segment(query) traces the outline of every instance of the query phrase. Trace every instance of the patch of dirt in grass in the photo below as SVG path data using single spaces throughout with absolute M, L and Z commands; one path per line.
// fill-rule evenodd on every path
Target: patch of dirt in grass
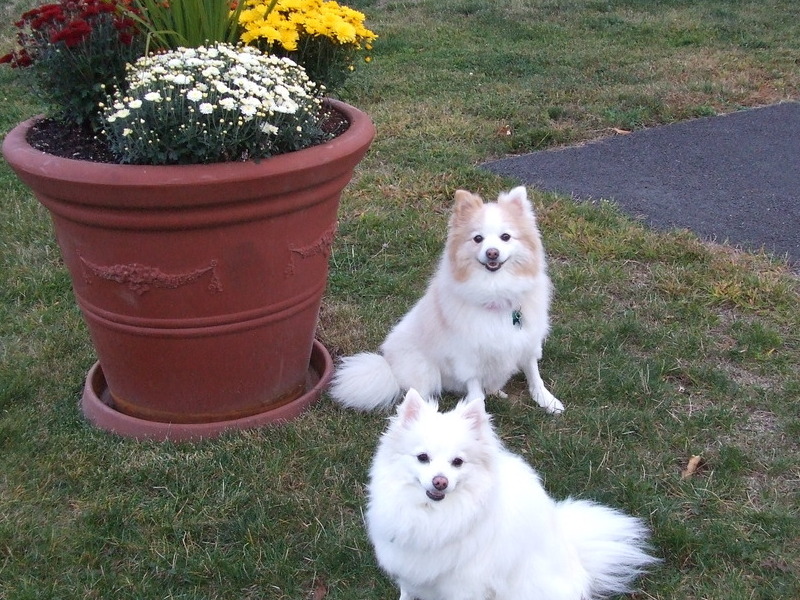
M 782 504 L 789 498 L 794 497 L 800 490 L 800 479 L 796 468 L 781 468 L 778 473 L 771 473 L 775 464 L 780 462 L 786 457 L 799 454 L 800 444 L 786 435 L 783 430 L 779 417 L 770 410 L 754 409 L 749 411 L 743 423 L 738 427 L 733 435 L 720 438 L 720 442 L 738 447 L 750 457 L 754 464 L 753 470 L 744 478 L 749 503 L 758 510 L 768 504 L 776 503 Z
M 730 309 L 723 309 L 717 311 L 719 324 L 709 332 L 709 336 L 713 339 L 718 357 L 717 367 L 724 371 L 727 376 L 740 387 L 759 389 L 765 391 L 780 390 L 784 384 L 786 375 L 778 369 L 770 369 L 758 363 L 751 363 L 745 362 L 740 364 L 728 358 L 735 354 L 739 344 L 735 338 L 730 334 L 733 324 L 745 324 L 749 325 L 758 321 L 760 316 Z M 789 339 L 789 332 L 781 332 L 781 338 Z
M 747 422 L 743 426 L 741 430 L 762 439 L 768 436 L 773 436 L 780 431 L 779 422 L 777 417 L 773 412 L 765 410 L 755 409 L 749 413 Z
M 776 390 L 780 389 L 784 377 L 777 375 L 768 375 L 758 374 L 744 367 L 728 362 L 724 362 L 719 365 L 730 378 L 738 385 L 742 387 L 767 391 Z

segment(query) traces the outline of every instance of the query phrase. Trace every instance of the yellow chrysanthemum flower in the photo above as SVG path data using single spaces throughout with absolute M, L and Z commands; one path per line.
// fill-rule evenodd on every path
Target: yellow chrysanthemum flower
M 332 0 L 277 0 L 272 10 L 267 12 L 272 0 L 239 0 L 244 3 L 238 20 L 243 30 L 240 37 L 242 42 L 257 46 L 266 51 L 282 55 L 287 55 L 306 67 L 310 75 L 328 86 L 336 80 L 341 81 L 341 77 L 336 75 L 353 69 L 354 54 L 366 48 L 370 50 L 377 35 L 366 27 L 364 14 Z M 303 61 L 308 56 L 310 65 Z
M 365 43 L 373 41 L 377 36 L 364 25 L 365 15 L 346 6 L 339 5 L 335 0 L 278 0 L 271 13 L 265 14 L 271 0 L 244 0 L 244 8 L 240 14 L 239 21 L 243 28 L 242 40 L 249 44 L 261 38 L 269 44 L 280 43 L 288 52 L 296 48 L 297 40 L 304 35 L 318 35 L 326 37 L 335 44 L 352 46 L 357 49 L 361 48 Z M 275 35 L 269 30 L 264 29 L 265 23 L 276 30 L 284 32 L 292 29 L 297 33 L 297 37 L 285 34 Z M 290 49 L 282 44 L 284 40 L 294 47 Z M 258 31 L 268 31 L 270 35 L 261 35 Z

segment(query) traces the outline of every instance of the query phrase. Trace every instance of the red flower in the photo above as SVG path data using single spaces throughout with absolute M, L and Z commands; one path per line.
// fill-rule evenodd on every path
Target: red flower
M 92 30 L 91 26 L 86 21 L 77 19 L 72 21 L 62 30 L 52 32 L 50 36 L 50 42 L 55 43 L 62 41 L 69 47 L 74 47 L 78 45 L 91 34 Z
M 15 25 L 19 30 L 18 39 L 20 49 L 3 57 L 1 64 L 7 63 L 14 67 L 29 66 L 37 61 L 45 45 L 63 43 L 69 48 L 74 48 L 84 43 L 100 22 L 109 23 L 104 19 L 109 19 L 117 33 L 119 43 L 123 45 L 131 45 L 138 30 L 137 24 L 118 10 L 120 6 L 130 7 L 131 0 L 61 0 L 47 4 L 26 11 Z
M 65 22 L 66 18 L 62 6 L 54 4 L 49 4 L 29 11 L 23 14 L 20 22 L 16 24 L 18 28 L 24 26 L 26 22 L 30 24 L 31 29 L 37 31 L 48 25 Z
M 0 64 L 9 64 L 13 68 L 20 68 L 27 67 L 33 64 L 33 60 L 25 49 L 23 49 L 15 53 L 10 53 L 0 57 Z

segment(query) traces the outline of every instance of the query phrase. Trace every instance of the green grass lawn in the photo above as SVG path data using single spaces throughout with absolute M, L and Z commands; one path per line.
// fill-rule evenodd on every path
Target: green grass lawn
M 556 290 L 552 310 L 553 330 L 540 368 L 549 387 L 568 407 L 558 419 L 533 406 L 521 377 L 508 385 L 509 399 L 487 402 L 503 440 L 538 468 L 551 494 L 596 499 L 641 516 L 652 526 L 655 551 L 665 561 L 642 581 L 638 600 L 795 600 L 800 597 L 800 368 L 800 283 L 781 260 L 700 241 L 688 232 L 659 233 L 646 229 L 606 203 L 583 204 L 532 189 Z M 0 537 L 0 598 L 384 600 L 398 594 L 377 567 L 361 521 L 367 468 L 386 415 L 345 412 L 325 398 L 308 413 L 285 427 L 235 433 L 195 444 L 158 444 L 121 439 L 89 427 L 77 407 L 84 376 L 95 358 L 46 214 L 4 163 L 0 163 Z M 374 349 L 423 289 L 441 250 L 454 189 L 466 188 L 490 197 L 515 184 L 476 168 L 482 160 L 613 135 L 614 129 L 634 129 L 800 98 L 800 5 L 793 0 L 355 0 L 348 4 L 367 13 L 369 26 L 380 35 L 370 64 L 360 66 L 341 96 L 373 116 L 379 135 L 344 196 L 319 335 L 334 355 Z M 0 69 L 0 134 L 44 108 L 5 69 Z M 8 0 L 0 6 L 2 53 L 11 46 L 9 23 L 31 0 Z M 680 477 L 692 455 L 703 457 L 694 476 Z

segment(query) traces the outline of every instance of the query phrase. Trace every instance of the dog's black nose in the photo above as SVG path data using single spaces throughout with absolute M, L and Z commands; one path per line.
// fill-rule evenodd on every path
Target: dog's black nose
M 432 481 L 433 485 L 436 490 L 442 491 L 446 489 L 449 483 L 447 478 L 443 476 L 435 476 Z
M 500 253 L 498 249 L 494 248 L 488 248 L 485 253 L 488 260 L 494 261 L 498 259 L 500 255 Z

